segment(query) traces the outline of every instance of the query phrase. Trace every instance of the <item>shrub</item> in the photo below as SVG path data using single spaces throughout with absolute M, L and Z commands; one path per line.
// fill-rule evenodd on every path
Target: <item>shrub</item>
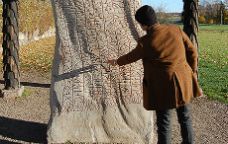
M 204 16 L 202 14 L 200 17 L 199 15 L 198 21 L 199 19 L 199 23 L 206 23 L 206 20 Z
M 212 19 L 208 19 L 208 24 L 214 24 L 214 20 Z

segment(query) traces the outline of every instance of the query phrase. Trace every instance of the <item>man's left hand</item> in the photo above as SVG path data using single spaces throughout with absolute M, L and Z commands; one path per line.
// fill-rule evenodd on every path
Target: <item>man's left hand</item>
M 116 66 L 117 64 L 117 60 L 115 59 L 110 59 L 112 60 L 108 60 L 107 63 L 113 66 Z

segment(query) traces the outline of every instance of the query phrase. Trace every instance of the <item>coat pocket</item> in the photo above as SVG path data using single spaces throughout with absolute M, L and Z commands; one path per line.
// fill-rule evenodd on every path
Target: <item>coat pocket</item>
M 174 81 L 175 93 L 176 102 L 178 105 L 182 105 L 190 102 L 193 96 L 192 85 L 192 76 L 191 71 L 190 71 L 186 69 L 183 70 L 174 72 L 174 76 L 173 77 Z

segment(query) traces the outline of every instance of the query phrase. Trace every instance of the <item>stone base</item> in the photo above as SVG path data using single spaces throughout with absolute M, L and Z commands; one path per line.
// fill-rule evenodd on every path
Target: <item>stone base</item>
M 0 97 L 3 98 L 13 98 L 22 96 L 22 95 L 24 91 L 24 86 L 22 86 L 19 88 L 7 90 L 4 89 L 0 90 Z
M 153 119 L 151 111 L 147 111 L 143 108 L 142 104 L 128 104 L 124 106 L 123 105 L 115 106 L 107 106 L 104 111 L 95 110 L 75 111 L 67 112 L 61 111 L 61 113 L 52 113 L 48 128 L 47 135 L 48 144 L 65 143 L 69 142 L 76 143 L 91 144 L 95 143 L 104 144 L 111 144 L 115 143 L 124 144 L 149 144 L 153 143 L 154 134 L 153 129 Z M 56 112 L 54 105 L 52 105 L 52 110 Z

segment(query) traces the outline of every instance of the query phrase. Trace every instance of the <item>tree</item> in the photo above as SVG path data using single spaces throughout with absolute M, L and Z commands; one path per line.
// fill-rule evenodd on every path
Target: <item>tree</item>
M 197 38 L 198 26 L 198 0 L 183 0 L 184 2 L 184 7 L 183 18 L 183 22 L 184 26 L 183 29 L 193 43 L 196 48 L 198 49 L 198 42 Z
M 199 7 L 199 15 L 204 16 L 207 22 L 207 23 L 212 24 L 226 24 L 228 17 L 227 19 L 228 4 L 228 0 L 222 0 L 224 1 L 218 0 L 203 0 L 205 1 L 201 1 L 201 5 Z
M 165 5 L 161 3 L 158 7 L 155 8 L 157 9 L 155 9 L 158 20 L 160 23 L 167 23 L 168 21 L 167 16 L 168 18 L 168 14 L 166 14 L 166 9 Z
M 228 24 L 228 10 L 225 10 L 224 13 L 224 24 Z
M 221 13 L 222 15 L 220 20 L 223 20 L 221 22 L 225 23 L 223 24 L 228 24 L 228 0 L 223 0 L 223 3 L 222 0 L 220 4 L 221 6 L 221 10 L 222 12 Z
M 184 26 L 183 28 L 186 34 L 188 35 L 190 39 L 197 48 L 198 48 L 197 34 L 198 30 L 198 9 L 197 4 L 198 6 L 198 0 L 184 0 L 184 4 L 183 21 Z
M 3 15 L 2 13 L 3 19 L 3 45 L 2 43 L 3 51 L 3 63 L 4 79 L 5 89 L 15 89 L 20 87 L 20 81 L 19 62 L 19 44 L 18 37 L 19 33 L 18 22 L 18 9 L 17 0 L 3 0 Z
M 219 11 L 220 15 L 220 24 L 222 25 L 224 22 L 225 16 L 224 18 L 225 9 L 225 5 L 221 0 L 220 5 Z

